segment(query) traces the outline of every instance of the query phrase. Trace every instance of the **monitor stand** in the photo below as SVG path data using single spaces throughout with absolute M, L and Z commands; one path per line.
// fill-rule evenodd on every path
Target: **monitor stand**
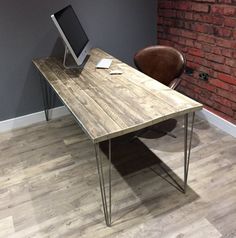
M 65 44 L 65 48 L 63 61 L 63 65 L 65 69 L 81 69 L 83 68 L 83 64 L 80 66 L 78 66 L 70 53 L 68 48 Z M 67 64 L 68 63 L 70 64 Z

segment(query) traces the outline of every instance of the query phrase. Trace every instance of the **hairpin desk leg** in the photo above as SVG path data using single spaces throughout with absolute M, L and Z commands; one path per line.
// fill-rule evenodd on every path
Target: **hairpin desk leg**
M 108 198 L 109 196 L 108 205 L 107 202 L 107 198 L 105 185 L 104 176 L 102 159 L 100 150 L 99 143 L 94 145 L 98 172 L 100 188 L 104 214 L 106 225 L 110 227 L 111 225 L 111 140 L 109 140 L 109 155 L 108 176 L 108 180 L 109 178 L 108 185 Z
M 45 115 L 46 121 L 49 121 L 49 111 L 53 106 L 54 102 L 54 98 L 55 94 L 54 93 L 47 83 L 45 79 L 41 76 L 40 77 L 41 89 L 42 91 L 43 103 Z
M 193 128 L 195 116 L 195 112 L 193 112 L 192 117 L 192 121 L 189 140 L 189 146 L 188 143 L 188 128 L 189 114 L 186 114 L 184 117 L 184 131 L 185 129 L 184 136 L 184 193 L 186 193 L 187 185 L 188 174 L 189 168 L 189 164 L 191 151 L 192 141 Z

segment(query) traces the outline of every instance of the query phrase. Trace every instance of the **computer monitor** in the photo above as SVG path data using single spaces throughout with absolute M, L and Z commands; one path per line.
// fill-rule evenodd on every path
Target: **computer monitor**
M 91 48 L 91 45 L 89 40 L 72 7 L 70 5 L 51 15 L 51 17 L 57 28 L 68 49 L 73 57 L 77 65 L 81 65 L 86 57 L 88 55 Z

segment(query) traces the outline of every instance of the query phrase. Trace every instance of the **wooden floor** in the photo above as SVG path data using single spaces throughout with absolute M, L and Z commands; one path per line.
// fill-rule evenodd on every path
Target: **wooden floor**
M 236 237 L 236 139 L 209 125 L 200 119 L 196 120 L 192 154 L 190 165 L 188 190 L 186 195 L 179 191 L 176 182 L 182 185 L 183 169 L 183 121 L 178 119 L 177 127 L 172 131 L 178 136 L 177 140 L 169 136 L 162 136 L 155 132 L 147 132 L 141 140 L 136 139 L 131 141 L 129 136 L 116 139 L 112 144 L 113 154 L 112 197 L 113 223 L 112 228 L 106 228 L 103 215 L 93 146 L 74 121 L 72 117 L 68 116 L 48 123 L 44 122 L 33 126 L 0 135 L 0 237 L 28 237 L 33 238 L 40 237 L 97 237 L 117 237 L 121 238 L 138 237 L 159 238 L 181 237 L 201 238 Z M 104 154 L 108 153 L 106 143 L 101 146 Z M 106 157 L 103 164 L 107 165 Z

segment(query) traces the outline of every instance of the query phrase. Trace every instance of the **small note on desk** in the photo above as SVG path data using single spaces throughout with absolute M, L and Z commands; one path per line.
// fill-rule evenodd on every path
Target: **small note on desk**
M 124 72 L 118 69 L 116 70 L 112 70 L 110 71 L 110 75 L 120 75 Z
M 100 60 L 96 66 L 96 68 L 105 69 L 109 69 L 110 66 L 112 62 L 112 59 L 108 59 L 104 58 Z

